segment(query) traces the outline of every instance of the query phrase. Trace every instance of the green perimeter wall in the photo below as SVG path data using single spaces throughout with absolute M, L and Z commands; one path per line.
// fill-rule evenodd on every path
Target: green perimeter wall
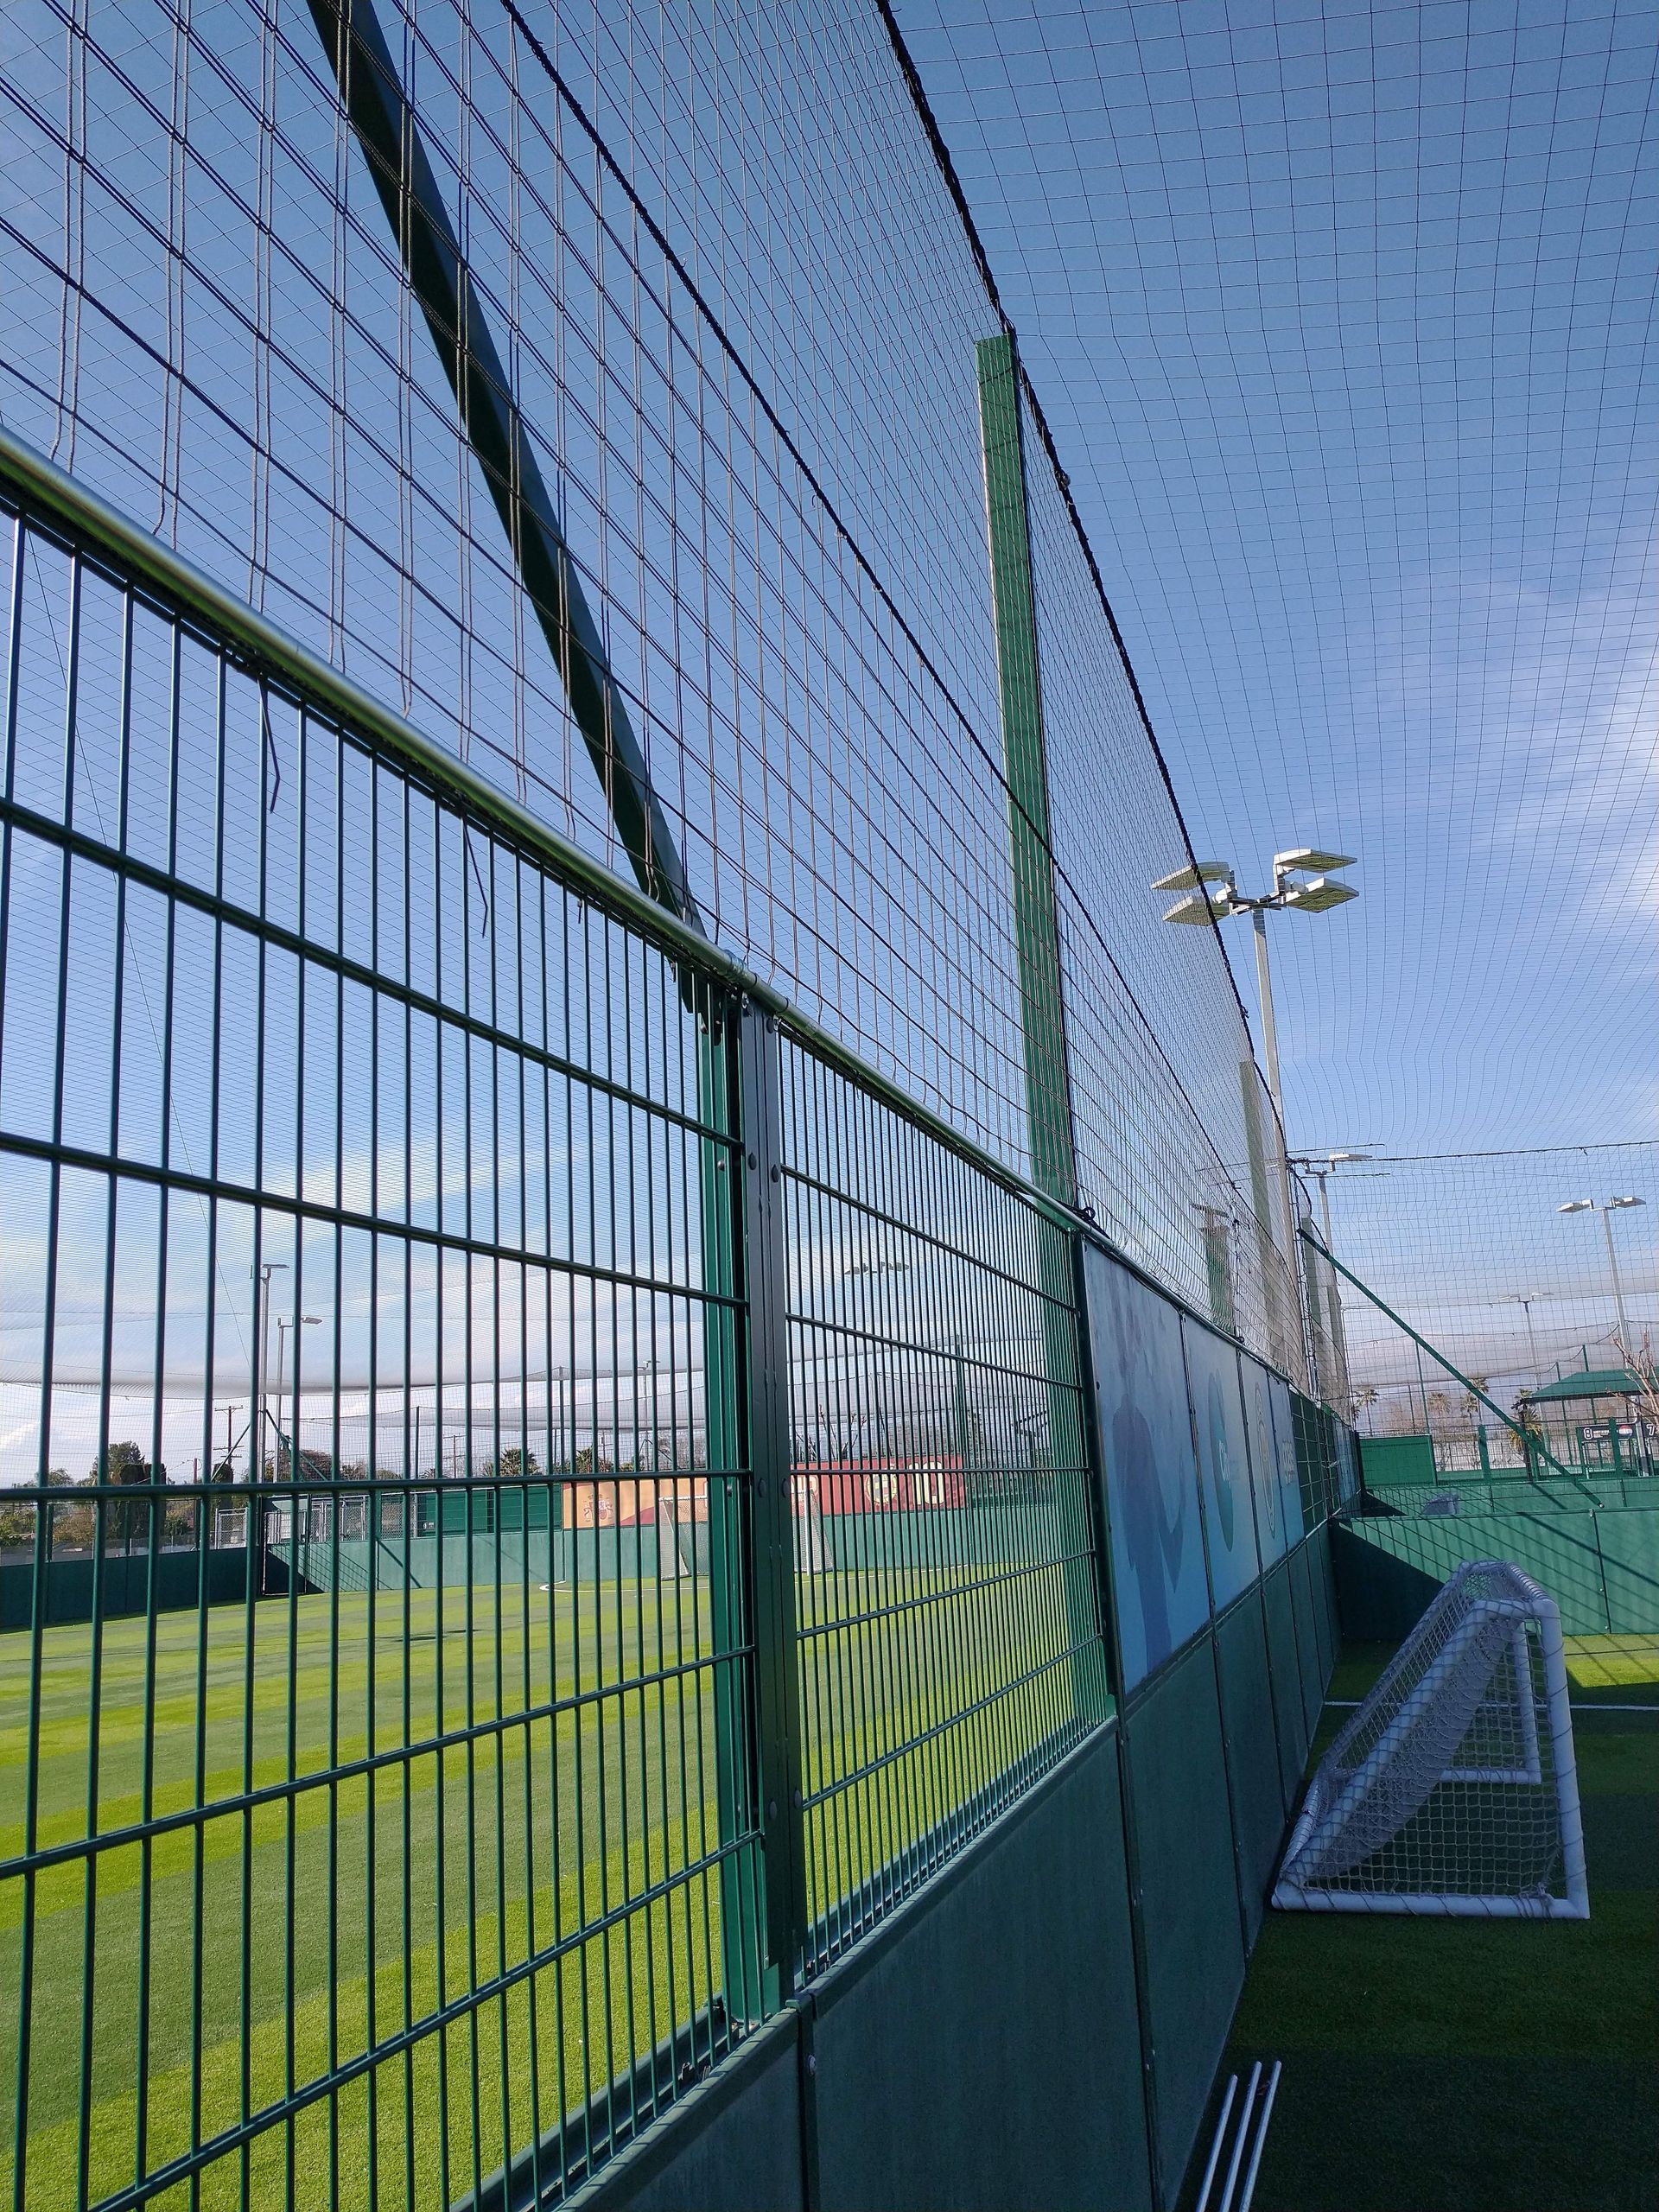
M 1259 1926 L 1334 1649 L 1336 1617 L 1326 1529 L 1321 1527 L 1135 1691 L 1122 1710 L 938 1876 L 786 2007 L 575 2200 L 597 2212 L 1161 2212 L 1176 2202 Z
M 620 1575 L 655 1581 L 659 1571 L 658 1538 L 654 1526 L 588 1529 L 504 1528 L 497 1534 L 418 1535 L 410 1539 L 319 1539 L 299 1545 L 301 1579 L 306 1589 L 366 1591 L 372 1556 L 377 1589 L 386 1591 L 501 1584 L 505 1591 L 581 1581 L 608 1588 Z M 969 1508 L 822 1517 L 823 1564 L 830 1568 L 893 1568 L 1011 1564 L 1044 1554 L 1041 1509 L 1033 1508 L 1030 1541 L 1022 1542 L 1020 1516 L 1001 1505 L 994 1513 Z M 47 1625 L 62 1625 L 92 1619 L 94 1566 L 89 1555 L 56 1557 L 47 1564 Z M 145 1611 L 148 1559 L 140 1553 L 105 1556 L 99 1610 L 106 1619 Z M 193 1610 L 200 1603 L 198 1553 L 183 1548 L 157 1556 L 156 1611 Z M 34 1569 L 28 1558 L 0 1564 L 0 1631 L 30 1627 Z M 248 1554 L 243 1546 L 207 1551 L 208 1605 L 245 1602 Z M 288 1588 L 287 1541 L 273 1541 L 269 1546 L 261 1596 L 285 1596 Z
M 1659 1635 L 1659 1510 L 1651 1505 L 1567 1511 L 1545 1507 L 1530 1512 L 1514 1510 L 1427 1517 L 1399 1512 L 1369 1513 L 1334 1529 L 1334 1555 L 1343 1626 L 1349 1637 L 1369 1641 L 1396 1641 L 1405 1635 L 1456 1567 L 1465 1560 L 1498 1558 L 1518 1565 L 1556 1599 L 1567 1635 Z
M 1294 1400 L 1297 1473 L 1308 1530 L 1120 1700 L 1116 1713 L 934 1879 L 785 2005 L 784 2012 L 589 2186 L 577 2201 L 616 2212 L 709 2212 L 709 2208 L 810 2208 L 810 2212 L 1166 2212 L 1178 2201 L 1298 1793 L 1339 1637 L 1330 1516 L 1346 1487 L 1335 1421 L 1325 1410 Z M 914 1516 L 918 1558 L 944 1559 L 944 1519 Z M 826 1553 L 856 1561 L 858 1531 L 825 1523 Z M 952 1555 L 976 1557 L 972 1514 L 953 1515 Z M 1093 1439 L 1103 1548 L 1108 1506 L 1099 1436 Z

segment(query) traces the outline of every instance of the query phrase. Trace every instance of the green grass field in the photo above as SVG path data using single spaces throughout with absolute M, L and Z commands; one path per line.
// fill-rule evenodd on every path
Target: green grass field
M 1282 2059 L 1285 2068 L 1255 2201 L 1255 2212 L 1646 2212 L 1659 2201 L 1659 1639 L 1598 1637 L 1569 1641 L 1568 1656 L 1591 1894 L 1588 1923 L 1454 1921 L 1270 1913 L 1253 1958 L 1222 2075 L 1258 2057 Z M 1385 1654 L 1351 1646 L 1330 1688 L 1332 1698 L 1362 1697 Z M 1313 1757 L 1319 1757 L 1344 1713 L 1328 1711 Z
M 457 2015 L 207 2169 L 200 2202 L 445 2206 L 690 2018 L 722 1986 L 720 1878 L 699 1865 L 717 1849 L 714 1688 L 710 1654 L 707 1582 L 523 1589 L 446 1590 L 311 1596 L 256 1607 L 251 1649 L 244 1608 L 159 1616 L 151 1654 L 143 1620 L 106 1623 L 97 1654 L 88 1626 L 48 1630 L 40 1679 L 36 1847 L 67 1853 L 33 1878 L 0 1878 L 0 2070 L 16 2080 L 24 1936 L 32 1929 L 24 2204 L 46 2210 L 100 2200 L 452 2005 Z M 810 1907 L 819 1914 L 1071 1719 L 1060 1571 L 1026 1565 L 1017 1581 L 965 1568 L 803 1578 L 803 1616 L 828 1628 L 802 1648 L 808 1791 L 843 1784 L 808 1823 Z M 24 1848 L 32 1677 L 26 1635 L 0 1639 L 0 1854 L 12 1861 Z M 87 1856 L 75 1847 L 138 1821 L 206 1806 L 206 1817 Z M 567 1938 L 567 1954 L 476 2006 L 469 1993 Z M 295 1798 L 244 1802 L 294 1775 L 315 1782 Z M 368 1774 L 330 1771 L 404 1749 Z

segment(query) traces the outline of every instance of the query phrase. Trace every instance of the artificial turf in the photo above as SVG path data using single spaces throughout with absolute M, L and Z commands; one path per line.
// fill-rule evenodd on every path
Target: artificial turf
M 445 2207 L 630 2068 L 720 1993 L 724 1978 L 712 1640 L 708 1582 L 492 1586 L 318 1595 L 44 1630 L 37 1675 L 27 1633 L 0 1637 L 0 2079 L 22 2086 L 23 2212 L 93 2202 L 251 2120 L 248 2141 L 158 2203 Z M 837 1572 L 803 1578 L 800 1699 L 809 1794 L 808 1910 L 822 1915 L 1067 1722 L 1071 1688 L 1061 1569 L 1031 1562 L 1014 1573 L 961 1568 Z M 388 2055 L 273 2126 L 262 2116 L 374 2050 Z M 177 1826 L 86 1855 L 83 1842 L 173 1815 Z M 0 2190 L 10 2199 L 17 2177 L 14 2142 L 0 2140 Z M 32 1845 L 60 1856 L 35 1872 L 20 1869 Z M 495 1979 L 509 1986 L 479 2005 L 471 1993 Z
M 1591 1897 L 1588 1923 L 1492 1922 L 1270 1912 L 1253 1956 L 1217 2085 L 1258 2058 L 1284 2068 L 1254 2199 L 1254 2212 L 1651 2212 L 1659 2202 L 1659 1638 L 1569 1639 L 1568 1657 Z M 1348 1646 L 1330 1688 L 1332 1700 L 1362 1697 L 1388 1654 L 1378 1648 Z M 1309 1771 L 1346 1712 L 1327 1707 Z

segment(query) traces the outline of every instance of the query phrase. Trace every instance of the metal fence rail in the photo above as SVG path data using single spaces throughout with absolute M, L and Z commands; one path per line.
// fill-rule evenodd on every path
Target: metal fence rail
M 785 1041 L 783 1147 L 803 1748 L 810 1959 L 831 1958 L 938 1866 L 1109 1712 L 1070 1235 L 1058 1220 L 851 1084 L 802 1044 Z
M 8 1367 L 37 1377 L 16 1414 L 0 1615 L 15 1630 L 0 1728 L 19 1786 L 0 1854 L 0 2060 L 17 2086 L 9 2171 L 18 2204 L 409 2202 L 561 2194 L 1045 1771 L 1110 1710 L 1067 1217 L 882 1085 L 677 925 L 424 755 L 420 743 L 12 444 L 5 769 L 0 797 L 0 1191 L 8 1236 Z
M 219 639 L 13 500 L 0 899 L 0 1198 L 8 1231 L 8 1365 L 38 1376 L 9 1448 L 44 1476 L 7 1494 L 32 1558 L 28 1628 L 4 1690 L 16 1793 L 0 1861 L 16 2202 L 139 2203 L 187 2181 L 246 2202 L 447 2202 L 547 2134 L 553 2183 L 622 2137 L 761 2005 L 749 1720 L 753 1650 L 739 1570 L 748 1488 L 737 1408 L 746 1307 L 739 1274 L 709 1271 L 739 1135 L 716 1052 L 725 993 L 566 885 L 535 849 Z M 666 1494 L 693 1493 L 717 1541 L 698 1576 L 623 1571 L 616 1544 Z M 296 1447 L 289 1407 L 338 1405 L 349 1387 L 374 1409 L 351 1442 L 314 1419 Z M 696 1413 L 652 1432 L 653 1361 Z M 238 1553 L 213 1541 L 221 1516 L 252 1503 Z M 465 1458 L 445 1448 L 444 1402 L 460 1407 Z M 194 1467 L 205 1487 L 183 1495 L 164 1478 Z

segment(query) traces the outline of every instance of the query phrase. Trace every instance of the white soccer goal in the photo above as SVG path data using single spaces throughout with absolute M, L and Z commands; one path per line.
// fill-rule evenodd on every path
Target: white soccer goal
M 1320 1763 L 1291 1838 L 1272 1902 L 1281 1909 L 1586 1919 L 1589 1910 L 1562 1635 L 1555 1602 L 1514 1564 L 1484 1560 L 1460 1566 L 1444 1586 Z
M 793 1497 L 794 1564 L 797 1573 L 817 1573 L 824 1572 L 829 1565 L 823 1517 L 817 1498 L 809 1492 L 804 1495 L 797 1478 Z
M 657 1549 L 658 1578 L 662 1582 L 691 1578 L 696 1569 L 696 1525 L 689 1510 L 683 1522 L 672 1500 L 659 1499 L 657 1508 Z

